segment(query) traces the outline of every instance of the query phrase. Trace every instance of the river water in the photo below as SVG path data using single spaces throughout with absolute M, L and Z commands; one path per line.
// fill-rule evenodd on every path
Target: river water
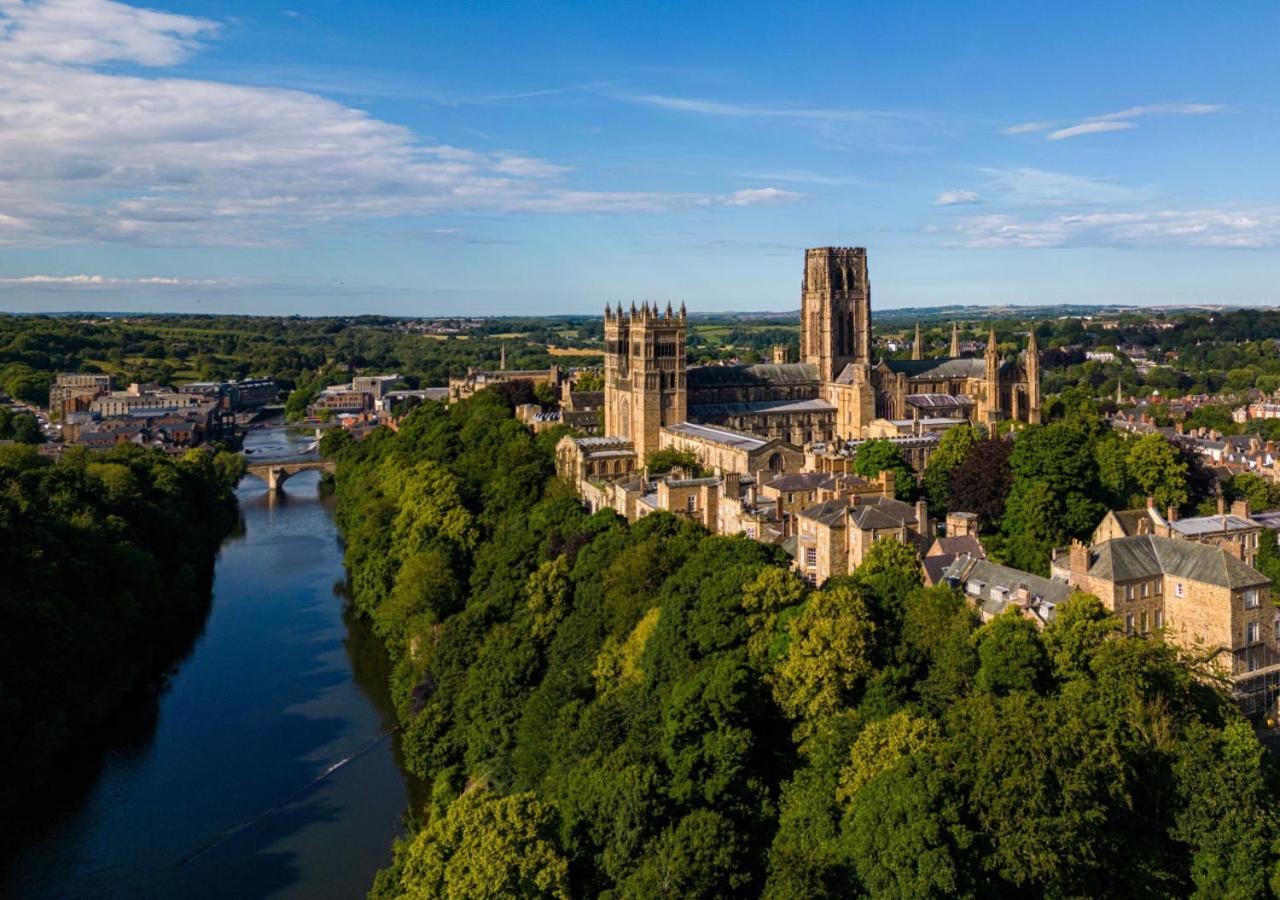
M 226 539 L 216 565 L 211 609 L 203 632 L 156 698 L 139 702 L 116 722 L 104 751 L 70 775 L 62 796 L 48 798 L 0 877 L 0 896 L 42 898 L 362 898 L 376 870 L 386 864 L 413 786 L 399 766 L 382 649 L 363 622 L 352 618 L 342 597 L 343 565 L 329 498 L 319 492 L 317 472 L 292 476 L 282 497 L 269 496 L 262 481 L 247 476 L 238 489 L 244 521 L 244 532 Z M 308 441 L 277 429 L 250 433 L 251 460 L 298 452 Z

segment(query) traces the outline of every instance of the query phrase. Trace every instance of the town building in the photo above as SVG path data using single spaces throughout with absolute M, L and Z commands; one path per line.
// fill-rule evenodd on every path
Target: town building
M 794 567 L 801 576 L 815 585 L 822 585 L 832 576 L 850 574 L 860 565 L 872 544 L 879 540 L 896 540 L 921 552 L 931 543 L 934 536 L 925 501 L 920 501 L 913 505 L 887 497 L 878 496 L 865 499 L 856 494 L 849 497 L 822 501 L 802 511 L 798 516 Z
M 940 581 L 962 592 L 984 623 L 1013 609 L 1042 629 L 1054 620 L 1057 608 L 1073 593 L 1072 587 L 1066 580 L 1046 578 L 1018 569 L 998 564 L 983 557 L 962 554 L 954 557 L 942 573 Z
M 1175 539 L 1193 541 L 1222 547 L 1251 567 L 1255 564 L 1264 525 L 1251 517 L 1251 509 L 1247 500 L 1236 500 L 1228 508 L 1220 496 L 1218 513 L 1214 515 L 1180 518 L 1176 508 L 1170 507 L 1163 517 L 1156 508 L 1153 500 L 1149 499 L 1144 509 L 1109 511 L 1096 528 L 1091 538 L 1091 545 L 1098 545 L 1112 539 L 1149 534 Z
M 112 390 L 112 376 L 99 373 L 57 373 L 49 394 L 49 412 L 54 419 L 62 419 L 69 413 L 87 411 L 93 400 Z
M 1051 566 L 1052 576 L 1096 597 L 1122 621 L 1125 633 L 1143 635 L 1159 632 L 1165 639 L 1200 656 L 1215 670 L 1229 677 L 1246 711 L 1273 706 L 1280 680 L 1280 613 L 1270 600 L 1270 579 L 1221 546 L 1152 534 L 1113 538 L 1090 547 L 1078 541 L 1054 554 Z

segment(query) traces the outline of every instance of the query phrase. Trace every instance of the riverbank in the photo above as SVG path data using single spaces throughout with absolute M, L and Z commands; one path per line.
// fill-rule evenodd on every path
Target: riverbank
M 5 701 L 0 710 L 0 758 L 6 759 L 6 778 L 0 784 L 0 829 L 13 830 L 16 811 L 60 769 L 66 754 L 90 742 L 121 707 L 157 680 L 190 645 L 207 611 L 211 570 L 220 542 L 236 525 L 238 514 L 233 488 L 242 468 L 237 456 L 196 452 L 177 459 L 129 445 L 101 454 L 71 453 L 53 462 L 24 447 L 0 448 L 0 565 L 7 586 L 0 596 L 0 683 Z
M 381 645 L 346 603 L 341 552 L 332 518 L 333 498 L 318 491 L 318 475 L 309 472 L 289 480 L 285 494 L 273 497 L 259 479 L 245 478 L 237 489 L 244 527 L 224 541 L 214 570 L 212 603 L 201 635 L 156 695 L 119 718 L 96 766 L 81 775 L 79 787 L 43 800 L 0 880 L 0 895 L 40 898 L 87 897 L 256 897 L 343 898 L 363 895 L 376 870 L 387 863 L 411 789 L 398 763 L 399 748 Z M 292 455 L 299 438 L 279 430 L 249 435 L 260 454 Z

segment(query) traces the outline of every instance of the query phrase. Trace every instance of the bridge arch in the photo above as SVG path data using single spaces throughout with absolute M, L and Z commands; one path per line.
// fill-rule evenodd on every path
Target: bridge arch
M 336 462 L 322 459 L 289 462 L 275 461 L 250 464 L 246 469 L 246 474 L 265 481 L 270 492 L 282 492 L 285 480 L 300 472 L 313 470 L 331 473 L 336 472 Z

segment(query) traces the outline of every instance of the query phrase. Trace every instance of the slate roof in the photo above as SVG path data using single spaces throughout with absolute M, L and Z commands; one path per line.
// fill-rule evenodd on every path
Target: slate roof
M 766 364 L 727 366 L 696 366 L 687 368 L 687 386 L 690 391 L 701 389 L 743 386 L 766 386 L 801 385 L 820 382 L 817 366 L 809 363 L 790 363 L 786 364 Z
M 974 404 L 974 399 L 966 395 L 953 395 L 938 393 L 919 393 L 906 395 L 905 400 L 908 405 L 921 410 L 946 410 L 968 408 Z
M 860 502 L 850 510 L 850 520 L 855 526 L 862 530 L 898 528 L 906 524 L 915 524 L 917 520 L 915 506 L 891 498 L 875 497 Z
M 957 358 L 914 360 L 885 359 L 879 362 L 893 372 L 905 374 L 909 378 L 927 378 L 931 379 L 952 378 L 986 378 L 986 366 L 985 359 L 980 357 Z M 1001 361 L 1001 368 L 1004 369 L 1005 361 Z
M 742 402 L 712 403 L 690 405 L 688 409 L 690 415 L 696 418 L 709 418 L 721 416 L 814 412 L 836 411 L 836 407 L 821 399 L 802 399 L 798 400 L 769 400 Z
M 1191 536 L 1255 529 L 1259 524 L 1247 518 L 1231 514 L 1193 517 L 1177 520 L 1169 524 L 1171 528 L 1184 535 Z
M 770 441 L 740 432 L 715 426 L 698 424 L 686 421 L 667 426 L 669 432 L 687 437 L 705 440 L 750 452 L 767 447 Z
M 831 499 L 813 505 L 804 509 L 799 515 L 829 527 L 834 527 L 842 525 L 850 507 L 847 499 Z
M 957 536 L 944 536 L 936 538 L 930 550 L 937 549 L 939 555 L 947 555 L 956 556 L 966 554 L 976 558 L 986 558 L 985 551 L 977 537 L 972 535 L 961 535 Z
M 1110 581 L 1123 582 L 1165 574 L 1224 587 L 1238 588 L 1268 584 L 1269 579 L 1228 552 L 1216 546 L 1152 535 L 1139 535 L 1107 541 L 1091 550 L 1089 574 Z
M 1016 590 L 1025 585 L 1031 597 L 1031 610 L 1044 622 L 1052 621 L 1056 607 L 1067 599 L 1073 590 L 1070 584 L 985 560 L 959 556 L 944 574 L 945 578 L 962 584 L 967 596 L 977 603 L 984 613 L 992 616 L 1001 614 L 1011 605 L 1017 605 Z
M 814 472 L 801 472 L 803 473 L 784 474 L 766 483 L 765 486 L 780 492 L 810 491 L 815 490 L 833 480 L 833 476 L 828 473 Z

